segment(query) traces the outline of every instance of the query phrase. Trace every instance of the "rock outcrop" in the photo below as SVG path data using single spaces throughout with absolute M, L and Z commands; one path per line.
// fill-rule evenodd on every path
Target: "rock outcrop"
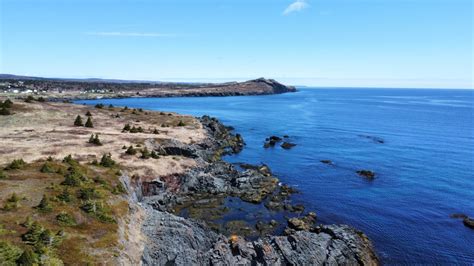
M 272 235 L 273 230 L 278 226 L 278 221 L 258 221 L 254 228 L 261 233 L 260 237 L 248 240 L 239 235 L 225 235 L 220 231 L 212 230 L 210 225 L 204 220 L 196 220 L 178 216 L 176 210 L 188 205 L 211 204 L 215 199 L 229 197 L 238 197 L 241 201 L 264 205 L 268 210 L 303 213 L 304 206 L 291 204 L 290 195 L 297 192 L 289 186 L 279 185 L 268 166 L 241 164 L 241 172 L 235 166 L 220 159 L 223 154 L 239 152 L 244 145 L 242 137 L 233 134 L 230 129 L 224 126 L 216 119 L 206 116 L 200 119 L 210 138 L 198 144 L 184 145 L 180 143 L 156 143 L 153 147 L 163 155 L 179 155 L 195 158 L 198 165 L 184 174 L 157 178 L 156 180 L 138 183 L 135 189 L 140 197 L 147 214 L 143 222 L 142 231 L 148 238 L 143 255 L 143 265 L 313 265 L 326 264 L 377 265 L 378 261 L 370 241 L 364 234 L 348 226 L 330 225 L 315 225 L 316 213 L 309 213 L 305 216 L 290 218 L 283 234 Z M 217 214 L 219 210 L 214 210 L 210 215 Z M 237 220 L 234 224 L 239 227 Z

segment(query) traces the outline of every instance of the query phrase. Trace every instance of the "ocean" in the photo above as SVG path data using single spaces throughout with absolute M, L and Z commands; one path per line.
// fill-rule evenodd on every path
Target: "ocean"
M 294 200 L 307 206 L 306 211 L 316 211 L 319 222 L 329 224 L 348 224 L 366 233 L 373 242 L 377 252 L 383 263 L 390 264 L 409 263 L 474 264 L 474 230 L 465 227 L 461 220 L 450 218 L 452 213 L 463 213 L 474 217 L 474 90 L 305 88 L 299 88 L 298 92 L 277 95 L 259 96 L 184 98 L 137 98 L 92 100 L 77 102 L 91 104 L 101 103 L 153 110 L 171 111 L 198 116 L 207 114 L 216 117 L 242 135 L 247 145 L 241 153 L 226 157 L 229 162 L 266 163 L 283 183 L 296 187 L 301 193 L 296 195 Z M 279 147 L 264 149 L 263 145 L 266 138 L 272 135 L 280 136 L 288 135 L 291 142 L 298 145 L 287 151 Z M 374 170 L 376 179 L 369 181 L 357 175 L 356 171 L 363 169 Z M 333 164 L 322 164 L 320 160 L 331 160 Z

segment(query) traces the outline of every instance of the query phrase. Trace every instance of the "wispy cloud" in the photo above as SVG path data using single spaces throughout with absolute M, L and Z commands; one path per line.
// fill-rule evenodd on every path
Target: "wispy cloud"
M 307 0 L 296 0 L 296 1 L 292 3 L 284 10 L 283 15 L 287 15 L 294 12 L 298 12 L 303 10 L 309 7 L 309 4 L 305 1 Z
M 176 35 L 174 34 L 153 33 L 147 32 L 87 32 L 84 34 L 89 35 L 97 36 L 112 37 L 154 37 L 159 38 L 176 37 Z

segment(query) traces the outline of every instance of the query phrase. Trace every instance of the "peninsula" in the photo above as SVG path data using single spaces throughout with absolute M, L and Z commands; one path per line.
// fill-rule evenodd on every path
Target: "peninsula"
M 204 116 L 199 118 L 173 113 L 103 105 L 87 106 L 49 100 L 106 97 L 143 97 L 248 95 L 290 92 L 295 90 L 272 80 L 260 79 L 246 82 L 211 85 L 192 85 L 188 88 L 148 84 L 141 88 L 125 83 L 105 83 L 47 80 L 3 79 L 1 84 L 9 86 L 0 96 L 0 137 L 3 147 L 0 151 L 0 260 L 13 264 L 60 264 L 185 265 L 313 265 L 330 264 L 377 265 L 379 261 L 372 245 L 366 235 L 347 225 L 324 225 L 318 223 L 317 214 L 300 205 L 292 203 L 292 194 L 298 193 L 294 188 L 281 183 L 267 165 L 233 165 L 221 159 L 223 155 L 240 152 L 245 146 L 245 138 L 214 118 Z M 282 212 L 281 221 L 260 219 L 251 224 L 240 219 L 221 219 L 226 213 L 234 211 L 228 201 L 241 206 L 250 204 L 272 212 Z M 88 91 L 97 84 L 107 84 L 107 91 Z

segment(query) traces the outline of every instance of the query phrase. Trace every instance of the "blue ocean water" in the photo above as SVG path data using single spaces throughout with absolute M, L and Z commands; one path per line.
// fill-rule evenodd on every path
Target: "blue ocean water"
M 377 251 L 383 262 L 388 264 L 405 263 L 449 263 L 474 264 L 474 230 L 465 227 L 461 221 L 448 217 L 453 213 L 464 213 L 474 217 L 474 91 L 464 90 L 349 89 L 300 88 L 298 92 L 271 96 L 214 97 L 196 98 L 152 98 L 104 99 L 84 102 L 90 104 L 100 103 L 154 110 L 173 111 L 198 116 L 209 114 L 232 126 L 243 135 L 247 145 L 242 153 L 227 158 L 230 162 L 267 163 L 282 181 L 298 188 L 301 192 L 295 199 L 316 212 L 320 223 L 349 224 L 366 233 L 374 243 Z M 297 146 L 290 150 L 278 148 L 263 149 L 263 141 L 270 135 L 288 135 Z M 369 182 L 354 173 L 360 169 L 372 169 L 378 174 L 375 180 Z M 371 136 L 384 139 L 383 144 L 363 136 Z M 322 159 L 332 160 L 334 165 L 321 164 Z

